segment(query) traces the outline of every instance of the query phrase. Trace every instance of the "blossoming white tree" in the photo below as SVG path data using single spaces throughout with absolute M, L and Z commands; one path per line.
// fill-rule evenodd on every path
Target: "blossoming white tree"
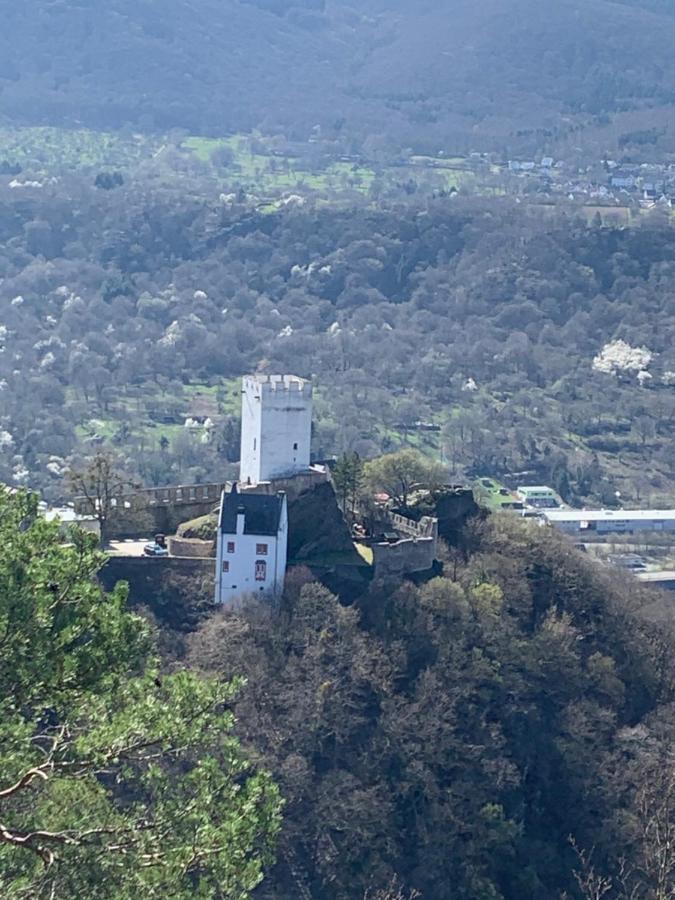
M 644 377 L 640 379 L 639 375 L 647 370 L 654 357 L 653 353 L 646 347 L 634 347 L 622 340 L 616 340 L 605 345 L 593 361 L 593 370 L 604 374 L 615 375 L 626 373 L 636 373 L 641 383 L 648 381 Z

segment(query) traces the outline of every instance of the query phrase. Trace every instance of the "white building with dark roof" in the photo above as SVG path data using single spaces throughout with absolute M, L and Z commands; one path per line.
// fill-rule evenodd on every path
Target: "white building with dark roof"
M 254 493 L 239 493 L 235 484 L 231 491 L 222 494 L 217 534 L 215 603 L 226 604 L 245 594 L 259 594 L 274 595 L 282 592 L 287 560 L 288 526 L 286 494 L 271 495 Z

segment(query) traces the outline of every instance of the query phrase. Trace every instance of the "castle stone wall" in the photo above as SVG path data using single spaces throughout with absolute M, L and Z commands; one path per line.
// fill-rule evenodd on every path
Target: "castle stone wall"
M 173 534 L 181 523 L 209 514 L 218 506 L 225 483 L 211 483 L 199 485 L 182 485 L 133 491 L 119 497 L 110 517 L 108 529 L 111 539 L 121 539 L 149 537 L 157 533 Z M 86 514 L 91 511 L 85 498 L 79 497 L 74 500 L 75 511 L 81 514 Z
M 438 520 L 434 518 L 426 516 L 422 517 L 419 521 L 394 513 L 389 513 L 388 518 L 394 529 L 402 534 L 413 537 L 438 539 Z
M 193 538 L 184 538 L 173 536 L 168 538 L 168 548 L 171 557 L 194 558 L 211 558 L 215 567 L 215 542 L 202 540 Z
M 393 544 L 387 543 L 371 544 L 373 555 L 373 566 L 376 578 L 395 578 L 418 573 L 430 571 L 433 567 L 436 557 L 436 539 L 432 537 L 406 539 Z
M 289 503 L 305 492 L 313 489 L 317 486 L 330 481 L 330 476 L 327 470 L 316 468 L 312 468 L 307 471 L 285 478 L 277 478 L 271 481 L 265 481 L 252 486 L 241 482 L 237 487 L 241 493 L 249 491 L 260 494 L 276 495 L 281 492 L 286 493 Z

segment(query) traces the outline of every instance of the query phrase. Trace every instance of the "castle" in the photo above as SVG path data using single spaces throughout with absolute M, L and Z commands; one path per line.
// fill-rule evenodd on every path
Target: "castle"
M 240 471 L 240 484 L 244 490 L 240 493 L 236 485 L 222 493 L 216 543 L 216 574 L 215 603 L 230 603 L 243 593 L 260 592 L 274 595 L 282 591 L 286 567 L 288 538 L 287 502 L 285 493 L 269 491 L 282 479 L 286 481 L 309 472 L 312 416 L 312 383 L 292 375 L 254 375 L 243 378 Z
M 152 530 L 168 534 L 169 555 L 156 559 L 120 554 L 105 568 L 112 584 L 115 576 L 131 582 L 133 594 L 147 595 L 147 579 L 160 578 L 161 572 L 215 574 L 215 603 L 229 605 L 245 595 L 279 596 L 282 592 L 287 564 L 308 566 L 337 592 L 350 590 L 355 597 L 374 575 L 384 580 L 433 571 L 438 534 L 438 520 L 432 515 L 415 520 L 381 507 L 368 535 L 354 535 L 346 523 L 336 499 L 328 466 L 311 464 L 312 410 L 312 382 L 293 375 L 255 375 L 243 378 L 240 472 L 239 482 L 163 487 L 130 492 L 117 498 L 115 533 L 124 538 L 140 537 Z M 219 507 L 214 540 L 183 532 L 181 523 L 190 524 L 213 513 Z M 76 498 L 76 510 L 86 507 L 86 498 Z

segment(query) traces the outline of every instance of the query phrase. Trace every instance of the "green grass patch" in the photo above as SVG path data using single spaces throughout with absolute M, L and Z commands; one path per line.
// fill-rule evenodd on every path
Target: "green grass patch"
M 152 423 L 145 424 L 133 429 L 133 434 L 139 438 L 143 438 L 148 441 L 155 449 L 159 448 L 161 439 L 165 437 L 172 445 L 178 436 L 186 433 L 185 425 L 173 424 L 165 424 Z
M 431 157 L 413 157 L 410 166 L 387 166 L 377 172 L 369 166 L 338 160 L 326 164 L 325 159 L 315 167 L 299 156 L 280 156 L 274 152 L 272 142 L 259 135 L 250 136 L 240 134 L 218 137 L 189 136 L 176 145 L 167 135 L 43 127 L 2 127 L 0 131 L 0 158 L 29 172 L 50 174 L 73 170 L 98 172 L 106 170 L 133 171 L 140 163 L 152 161 L 159 174 L 169 178 L 175 175 L 171 161 L 175 154 L 164 154 L 165 149 L 177 150 L 187 159 L 192 158 L 210 169 L 211 176 L 229 186 L 239 186 L 257 193 L 273 195 L 284 192 L 313 192 L 320 196 L 336 197 L 355 191 L 366 195 L 378 179 L 385 188 L 399 187 L 402 182 L 414 181 L 424 188 L 456 188 L 475 179 L 462 159 L 435 159 Z M 214 164 L 214 153 L 220 149 L 228 149 L 233 156 L 227 164 Z M 271 212 L 274 207 L 268 202 L 263 211 Z
M 118 423 L 114 420 L 97 418 L 93 418 L 76 426 L 75 431 L 79 439 L 83 440 L 90 439 L 97 436 L 109 441 L 118 429 Z
M 0 159 L 27 169 L 50 171 L 110 168 L 125 169 L 155 155 L 164 143 L 160 136 L 129 134 L 81 129 L 69 129 L 46 127 L 1 127 L 0 132 Z
M 289 559 L 289 564 L 296 565 L 315 566 L 325 568 L 331 568 L 335 566 L 341 565 L 365 568 L 368 564 L 362 556 L 356 550 L 352 552 L 346 551 L 332 553 L 318 554 L 306 559 L 299 560 Z
M 372 548 L 365 545 L 359 543 L 355 543 L 354 545 L 359 556 L 370 566 L 372 566 L 374 561 L 374 556 Z
M 209 162 L 214 151 L 221 148 L 230 146 L 229 140 L 221 138 L 189 137 L 183 142 L 182 146 L 203 162 Z
M 499 511 L 506 505 L 516 502 L 517 499 L 513 493 L 505 486 L 491 477 L 483 477 L 476 480 L 473 486 L 476 497 L 479 503 L 492 511 Z
M 85 441 L 97 436 L 109 442 L 124 424 L 128 428 L 128 434 L 123 443 L 139 441 L 150 449 L 159 449 L 163 437 L 172 444 L 180 435 L 188 433 L 184 426 L 185 419 L 193 415 L 208 416 L 239 416 L 241 404 L 241 381 L 238 377 L 211 383 L 197 383 L 173 386 L 163 390 L 155 388 L 150 393 L 130 387 L 127 394 L 119 394 L 111 406 L 111 412 L 105 417 L 93 417 L 78 424 L 75 429 L 78 439 Z M 74 391 L 68 400 L 68 404 L 76 404 L 79 398 Z M 166 416 L 174 421 L 161 421 Z M 194 439 L 202 435 L 200 431 Z

